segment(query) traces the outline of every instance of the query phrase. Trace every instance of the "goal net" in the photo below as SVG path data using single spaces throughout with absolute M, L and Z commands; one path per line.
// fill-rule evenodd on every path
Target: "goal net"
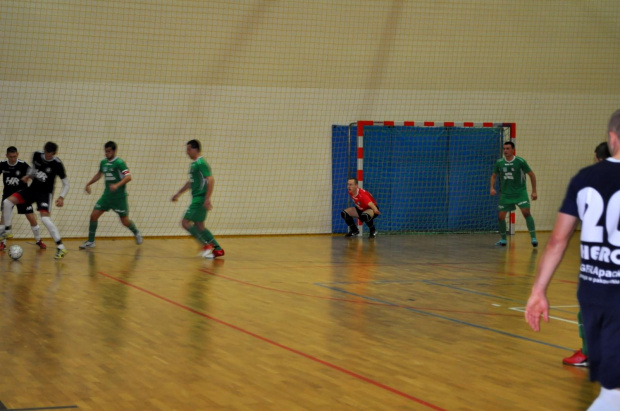
M 372 193 L 379 205 L 381 215 L 374 223 L 382 233 L 437 232 L 489 232 L 497 230 L 497 198 L 489 195 L 489 183 L 494 164 L 501 155 L 503 142 L 514 136 L 514 123 L 486 123 L 382 122 L 361 121 L 340 129 L 334 128 L 334 149 L 347 154 L 334 156 L 334 168 L 341 168 L 340 172 L 333 175 L 342 181 L 334 181 L 334 232 L 346 232 L 346 226 L 339 216 L 341 208 L 353 206 L 346 191 L 346 180 L 343 176 L 358 178 L 360 186 Z M 346 132 L 337 138 L 347 143 L 336 146 L 336 132 L 346 128 Z

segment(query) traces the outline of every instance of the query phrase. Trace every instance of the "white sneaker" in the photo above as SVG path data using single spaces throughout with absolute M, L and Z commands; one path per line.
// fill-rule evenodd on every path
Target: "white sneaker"
M 78 247 L 81 249 L 94 248 L 95 246 L 95 242 L 87 241 L 86 241 Z
M 135 236 L 135 240 L 137 245 L 138 245 L 142 244 L 143 240 L 143 239 L 140 233 L 137 233 Z
M 214 259 L 215 257 L 213 254 L 213 247 L 211 246 L 205 246 L 204 251 L 201 255 L 203 258 L 208 259 Z

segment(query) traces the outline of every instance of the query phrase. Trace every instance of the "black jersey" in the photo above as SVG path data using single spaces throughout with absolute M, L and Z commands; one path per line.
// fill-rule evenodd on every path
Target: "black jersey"
M 27 187 L 27 183 L 23 182 L 21 179 L 26 176 L 29 168 L 28 164 L 22 160 L 18 159 L 16 163 L 12 165 L 8 163 L 10 162 L 6 159 L 0 162 L 0 169 L 2 174 L 4 187 L 3 193 L 3 197 L 7 197 L 12 194 Z
M 56 176 L 62 179 L 66 178 L 65 167 L 59 158 L 55 156 L 49 161 L 45 160 L 44 153 L 43 151 L 37 151 L 33 153 L 32 162 L 32 182 L 29 188 L 35 191 L 43 193 L 53 194 L 54 188 L 54 184 Z
M 620 178 L 620 161 L 611 158 L 583 169 L 571 180 L 563 203 L 560 212 L 577 217 L 582 221 L 581 236 L 581 259 L 578 294 L 579 301 L 587 302 L 597 305 L 620 307 Z

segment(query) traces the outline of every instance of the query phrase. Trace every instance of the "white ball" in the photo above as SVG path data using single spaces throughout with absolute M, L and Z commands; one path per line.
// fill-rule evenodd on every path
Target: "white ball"
M 23 254 L 23 249 L 18 245 L 14 245 L 10 247 L 8 253 L 10 257 L 14 260 L 18 260 Z

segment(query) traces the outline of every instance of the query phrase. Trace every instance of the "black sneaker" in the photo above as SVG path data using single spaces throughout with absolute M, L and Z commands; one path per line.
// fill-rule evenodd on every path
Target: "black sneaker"
M 349 229 L 347 233 L 346 233 L 344 237 L 348 238 L 359 235 L 359 230 L 357 229 L 353 230 Z
M 370 229 L 369 234 L 369 238 L 376 238 L 376 229 Z

